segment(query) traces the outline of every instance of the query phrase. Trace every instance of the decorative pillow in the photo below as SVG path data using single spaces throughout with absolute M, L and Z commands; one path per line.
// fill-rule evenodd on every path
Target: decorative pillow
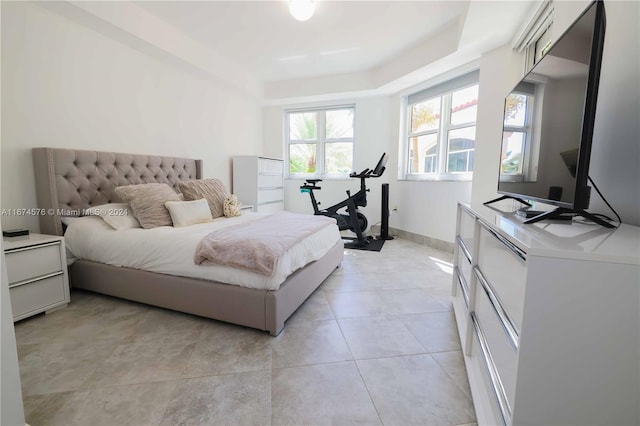
M 111 203 L 93 207 L 89 209 L 89 215 L 98 216 L 102 217 L 103 221 L 115 229 L 119 230 L 135 228 L 141 228 L 140 224 L 135 217 L 133 212 L 127 203 Z
M 204 179 L 202 180 L 192 180 L 181 182 L 179 186 L 180 191 L 183 193 L 185 201 L 189 201 L 198 200 L 204 198 L 208 201 L 209 206 L 213 219 L 223 216 L 223 206 L 226 196 L 229 195 L 223 183 L 218 179 Z
M 124 201 L 129 203 L 135 217 L 143 228 L 148 229 L 163 226 L 172 226 L 172 222 L 171 217 L 164 203 L 168 201 L 179 201 L 179 196 L 169 185 L 162 183 L 150 183 L 144 184 L 121 186 L 115 188 L 115 193 Z
M 182 227 L 194 224 L 213 221 L 207 200 L 203 198 L 203 199 L 192 201 L 169 201 L 165 202 L 166 209 L 168 209 L 172 219 L 174 227 Z
M 233 217 L 241 215 L 240 207 L 240 203 L 238 200 L 236 195 L 230 194 L 225 198 L 223 208 L 223 212 L 225 217 Z

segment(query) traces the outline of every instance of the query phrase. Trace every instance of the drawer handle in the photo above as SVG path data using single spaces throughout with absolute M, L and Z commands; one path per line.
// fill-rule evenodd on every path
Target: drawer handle
M 264 187 L 258 187 L 258 190 L 274 190 L 283 189 L 283 187 L 281 186 L 266 186 Z
M 45 247 L 52 246 L 60 245 L 60 241 L 56 241 L 54 242 L 50 242 L 39 244 L 32 245 L 30 246 L 12 249 L 9 249 L 5 250 L 5 254 L 15 253 L 20 252 L 37 249 Z
M 511 410 L 502 381 L 497 370 L 483 331 L 473 311 L 470 315 L 474 329 L 480 345 L 480 349 L 486 369 L 490 379 L 493 392 L 498 404 L 503 423 L 505 426 L 509 424 L 509 420 L 511 416 Z
M 468 294 L 466 288 L 466 281 L 463 276 L 460 272 L 457 266 L 456 265 L 455 270 L 459 285 L 462 291 L 464 301 L 467 308 L 468 310 L 469 305 L 469 301 Z
M 479 221 L 480 225 L 497 239 L 506 246 L 506 248 L 521 259 L 521 260 L 526 262 L 526 253 L 504 237 L 496 232 L 483 222 Z
M 13 288 L 39 281 L 53 277 L 58 276 L 64 273 L 63 271 L 59 271 L 57 272 L 56 272 L 40 276 L 34 278 L 28 279 L 14 283 L 10 285 L 9 284 L 9 288 Z
M 494 290 L 477 266 L 473 268 L 475 275 L 479 281 L 496 313 L 500 320 L 500 322 L 514 350 L 518 350 L 519 344 L 519 333 L 514 322 L 504 308 L 502 304 L 496 295 Z
M 469 262 L 470 263 L 472 263 L 472 257 L 466 245 L 460 236 L 457 236 L 456 239 L 458 246 L 462 249 L 463 253 Z
M 275 201 L 261 202 L 260 201 L 259 205 L 263 205 L 279 203 L 283 202 L 283 200 L 273 200 Z

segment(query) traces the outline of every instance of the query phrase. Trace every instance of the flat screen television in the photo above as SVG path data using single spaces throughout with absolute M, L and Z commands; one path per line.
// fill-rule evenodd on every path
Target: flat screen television
M 503 194 L 499 199 L 514 198 L 527 204 L 525 200 L 536 201 L 557 206 L 555 210 L 534 217 L 524 222 L 529 223 L 570 213 L 584 216 L 606 226 L 610 224 L 584 211 L 589 207 L 590 191 L 588 184 L 588 175 L 605 30 L 605 15 L 603 1 L 596 1 L 565 31 L 526 75 L 505 98 L 503 130 L 498 187 L 498 193 Z

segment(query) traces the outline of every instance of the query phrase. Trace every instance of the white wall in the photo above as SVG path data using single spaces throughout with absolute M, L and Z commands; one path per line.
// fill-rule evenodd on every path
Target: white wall
M 640 62 L 639 31 L 640 15 L 638 2 L 620 2 L 606 1 L 605 6 L 607 21 L 603 61 L 600 79 L 599 92 L 590 168 L 590 174 L 607 199 L 619 213 L 626 224 L 640 225 L 640 145 L 639 141 L 640 129 Z M 472 196 L 472 203 L 480 203 L 496 197 L 504 98 L 508 92 L 522 77 L 522 58 L 507 45 L 482 55 L 481 62 L 480 87 L 475 166 Z M 554 20 L 552 40 L 555 41 L 582 12 L 588 3 L 580 2 L 555 2 Z M 613 216 L 593 190 L 589 211 Z
M 144 53 L 34 3 L 18 2 L 2 2 L 2 205 L 4 209 L 36 207 L 31 148 L 41 146 L 178 156 L 204 159 L 204 177 L 218 177 L 231 186 L 231 156 L 239 154 L 254 154 L 262 149 L 262 112 L 257 100 L 243 97 L 213 79 Z M 37 218 L 21 218 L 4 216 L 2 223 L 3 228 L 27 227 L 33 231 L 38 231 Z

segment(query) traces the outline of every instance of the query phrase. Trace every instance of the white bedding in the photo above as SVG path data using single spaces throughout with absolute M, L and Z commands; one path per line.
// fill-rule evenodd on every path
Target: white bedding
M 160 273 L 216 281 L 256 289 L 277 290 L 289 275 L 309 263 L 323 257 L 341 238 L 336 224 L 330 224 L 314 234 L 310 235 L 287 252 L 278 262 L 274 275 L 270 277 L 244 270 L 210 264 L 196 265 L 194 261 L 194 250 L 202 238 L 217 229 L 257 219 L 263 215 L 255 213 L 246 213 L 241 216 L 230 218 L 221 217 L 211 222 L 176 228 L 166 226 L 150 229 L 139 228 L 120 230 L 113 229 L 99 217 L 92 216 L 75 219 L 68 227 L 65 233 L 65 245 L 74 258 Z

